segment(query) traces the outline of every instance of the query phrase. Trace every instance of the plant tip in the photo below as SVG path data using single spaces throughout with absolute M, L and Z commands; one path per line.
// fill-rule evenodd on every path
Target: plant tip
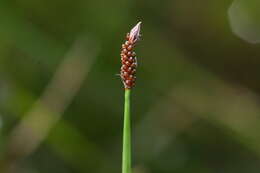
M 129 36 L 129 40 L 133 42 L 135 42 L 139 40 L 140 38 L 140 34 L 141 24 L 142 22 L 141 21 L 139 22 L 134 26 L 130 32 Z

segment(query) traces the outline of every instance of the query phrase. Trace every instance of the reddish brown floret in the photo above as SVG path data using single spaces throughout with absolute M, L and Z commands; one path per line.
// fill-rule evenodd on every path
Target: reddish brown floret
M 140 36 L 140 23 L 141 25 L 140 21 L 131 31 L 131 32 L 127 34 L 125 43 L 122 46 L 121 55 L 121 62 L 122 64 L 120 74 L 122 80 L 124 85 L 125 89 L 131 89 L 135 84 L 136 79 L 135 72 L 136 74 L 137 61 L 136 54 L 133 50 L 134 47 L 137 41 L 139 40 Z

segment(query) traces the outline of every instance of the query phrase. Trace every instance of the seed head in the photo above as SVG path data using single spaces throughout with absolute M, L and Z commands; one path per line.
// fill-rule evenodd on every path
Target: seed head
M 139 22 L 135 27 L 134 26 L 130 32 L 131 33 L 127 33 L 126 40 L 124 44 L 122 44 L 121 57 L 121 61 L 122 65 L 121 67 L 120 76 L 124 85 L 125 90 L 126 89 L 130 89 L 135 85 L 136 75 L 135 76 L 136 72 L 137 62 L 136 54 L 133 50 L 133 49 L 137 42 L 138 41 L 140 40 L 140 30 L 141 22 Z

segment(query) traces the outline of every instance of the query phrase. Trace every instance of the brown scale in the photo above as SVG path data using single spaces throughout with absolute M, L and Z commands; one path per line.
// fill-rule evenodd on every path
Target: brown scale
M 122 64 L 120 74 L 122 80 L 124 85 L 125 89 L 131 89 L 135 84 L 136 76 L 135 76 L 137 64 L 137 61 L 135 52 L 133 52 L 133 49 L 137 40 L 135 40 L 131 41 L 129 38 L 129 32 L 126 37 L 126 41 L 125 42 L 122 46 L 121 57 L 121 62 Z

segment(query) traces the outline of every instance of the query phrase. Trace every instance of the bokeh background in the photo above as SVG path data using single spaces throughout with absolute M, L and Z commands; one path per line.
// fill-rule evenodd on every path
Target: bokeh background
M 260 20 L 260 0 L 254 0 L 161 0 L 109 0 L 0 0 L 0 173 L 121 173 L 121 155 L 123 115 L 123 86 L 118 76 L 120 65 L 120 49 L 126 34 L 138 21 L 142 21 L 142 40 L 136 49 L 138 57 L 138 74 L 137 84 L 132 93 L 133 173 L 258 173 L 260 169 L 260 67 Z

